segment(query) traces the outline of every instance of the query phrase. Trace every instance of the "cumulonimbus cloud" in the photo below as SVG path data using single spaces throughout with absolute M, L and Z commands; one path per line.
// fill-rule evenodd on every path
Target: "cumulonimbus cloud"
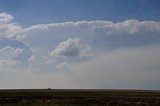
M 1 78 L 5 81 L 0 80 L 0 83 L 7 83 L 6 87 L 17 87 L 17 81 L 21 81 L 19 87 L 25 88 L 28 83 L 28 87 L 44 87 L 48 86 L 61 88 L 68 87 L 66 88 L 78 86 L 80 88 L 108 88 L 106 87 L 114 88 L 118 88 L 122 87 L 127 88 L 160 88 L 159 83 L 160 69 L 159 65 L 160 61 L 159 55 L 160 53 L 159 49 L 160 35 L 160 22 L 150 21 L 126 20 L 122 22 L 102 21 L 103 20 L 89 21 L 67 22 L 34 25 L 27 28 L 23 28 L 19 25 L 12 22 L 13 17 L 5 12 L 0 15 L 0 39 L 14 40 L 18 40 L 22 42 L 28 46 L 34 53 L 29 55 L 27 53 L 19 57 L 19 61 L 13 59 L 23 52 L 26 52 L 17 47 L 7 46 L 0 49 L 0 68 L 3 69 L 10 70 L 14 69 L 13 66 L 16 66 L 22 60 L 24 56 L 28 56 L 26 63 L 24 63 L 34 67 L 29 67 L 29 75 L 28 72 L 19 71 L 14 73 L 13 75 L 7 72 L 4 76 L 9 76 L 12 80 L 12 86 L 10 80 L 7 78 Z M 80 57 L 86 57 L 90 56 L 91 55 L 93 56 L 90 58 L 79 58 Z M 63 71 L 57 72 L 58 68 Z M 66 58 L 57 58 L 59 57 L 68 57 Z M 4 67 L 12 67 L 9 69 Z M 29 56 L 34 54 L 34 56 Z M 77 58 L 72 58 L 74 57 L 79 57 Z
M 131 20 L 126 20 L 121 22 L 103 21 L 102 20 L 90 21 L 67 22 L 58 23 L 42 24 L 34 25 L 30 27 L 24 29 L 25 36 L 22 37 L 21 41 L 31 48 L 31 49 L 36 51 L 34 54 L 39 56 L 36 56 L 38 61 L 40 62 L 41 60 L 46 61 L 47 65 L 52 63 L 56 64 L 58 62 L 67 61 L 72 62 L 83 62 L 79 59 L 80 60 L 75 60 L 72 58 L 65 58 L 64 60 L 60 60 L 61 58 L 52 59 L 54 58 L 52 57 L 80 57 L 84 57 L 89 54 L 93 55 L 94 54 L 93 58 L 96 56 L 102 55 L 109 51 L 110 51 L 122 48 L 126 48 L 143 46 L 150 45 L 158 44 L 160 40 L 160 22 L 152 21 L 141 21 L 130 19 Z M 44 59 L 38 60 L 38 59 L 43 57 L 47 57 Z M 87 47 L 88 44 L 91 47 Z M 57 62 L 54 61 L 56 60 Z
M 67 39 L 72 38 L 80 38 L 81 40 L 82 41 L 89 42 L 92 46 L 100 48 L 103 46 L 108 48 L 112 47 L 133 46 L 138 46 L 155 43 L 159 42 L 160 38 L 160 22 L 150 21 L 149 21 L 127 20 L 122 22 L 117 22 L 115 23 L 111 21 L 104 21 L 98 20 L 96 21 L 88 21 L 68 22 L 56 23 L 35 25 L 24 29 L 24 31 L 26 34 L 21 40 L 29 46 L 35 49 L 40 47 L 38 46 L 40 45 L 44 48 L 53 48 L 53 46 L 57 46 L 58 43 L 63 42 Z M 101 49 L 105 49 L 107 48 L 103 48 Z M 49 46 L 52 45 L 52 47 Z M 41 43 L 44 42 L 46 43 Z

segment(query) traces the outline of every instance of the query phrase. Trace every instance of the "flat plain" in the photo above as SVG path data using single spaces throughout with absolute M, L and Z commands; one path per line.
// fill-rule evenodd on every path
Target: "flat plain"
M 81 106 L 88 105 L 92 105 L 119 106 L 160 106 L 160 91 L 158 90 L 127 90 L 99 89 L 14 89 L 10 90 L 0 90 L 0 105 L 3 106 L 9 106 L 13 105 L 18 106 L 58 106 L 65 105 L 70 106 L 74 105 Z

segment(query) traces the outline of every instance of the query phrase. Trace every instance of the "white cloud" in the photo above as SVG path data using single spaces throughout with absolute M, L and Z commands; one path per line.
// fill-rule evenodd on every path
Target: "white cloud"
M 36 62 L 36 58 L 33 54 L 28 60 L 29 67 L 30 67 L 31 69 L 32 65 L 33 67 Z
M 7 47 L 2 47 L 4 48 L 0 49 L 0 59 L 8 58 L 8 59 L 12 58 L 16 58 L 17 56 L 23 52 L 23 49 L 19 48 L 20 47 L 14 48 L 10 46 L 5 46 Z
M 87 56 L 91 56 L 91 54 L 89 50 L 87 49 L 86 45 L 84 45 L 81 43 L 79 38 L 74 38 L 76 39 L 71 38 L 66 41 L 60 43 L 60 44 L 49 54 L 54 57 L 54 56 L 58 56 L 71 57 L 75 57 L 80 56 L 82 57 Z
M 87 21 L 71 22 L 55 23 L 47 24 L 43 24 L 35 25 L 25 29 L 26 32 L 37 31 L 41 31 L 39 30 L 46 31 L 50 29 L 61 29 L 66 28 L 73 29 L 80 28 L 82 28 L 78 30 L 80 30 L 84 28 L 87 28 L 86 32 L 88 30 L 92 31 L 96 28 L 101 28 L 103 27 L 109 30 L 106 31 L 117 31 L 115 30 L 120 31 L 125 31 L 132 34 L 132 33 L 142 31 L 156 31 L 154 32 L 158 31 L 159 33 L 160 29 L 160 22 L 150 21 L 144 21 L 132 20 L 128 20 L 121 22 L 114 23 L 111 21 L 104 21 L 99 20 L 95 21 Z M 142 30 L 143 29 L 145 30 Z
M 71 29 L 76 27 L 80 27 L 78 28 L 83 27 L 92 27 L 93 26 L 94 27 L 103 25 L 101 26 L 103 26 L 107 24 L 112 24 L 112 22 L 110 21 L 79 21 L 77 22 L 69 22 L 55 23 L 45 24 L 41 24 L 35 25 L 25 29 L 26 32 L 35 31 L 41 30 L 56 29 L 71 28 Z
M 4 12 L 2 13 L 0 13 L 0 22 L 8 22 L 12 20 L 13 18 L 13 16 Z
M 18 37 L 23 35 L 24 33 L 22 28 L 20 28 L 22 27 L 16 24 L 17 23 L 12 23 L 10 22 L 13 18 L 14 17 L 9 14 L 5 13 L 1 13 L 0 16 L 0 39 L 17 39 Z
M 3 39 L 15 39 L 19 36 L 22 36 L 23 34 L 23 29 L 19 26 L 17 24 L 11 23 L 1 23 L 0 21 L 0 38 Z
M 55 62 L 56 61 L 52 58 L 48 56 L 43 56 L 43 60 L 45 61 L 45 64 L 50 64 Z
M 131 33 L 131 35 L 140 33 L 145 32 L 160 32 L 160 22 L 150 21 L 143 21 L 141 22 L 137 20 L 127 20 L 123 22 L 119 22 L 108 25 L 102 26 L 98 26 L 98 27 L 103 29 L 103 27 L 106 31 L 107 32 L 106 35 L 124 35 L 122 34 L 126 33 L 130 35 Z
M 71 65 L 69 63 L 65 62 L 62 63 L 56 66 L 58 67 L 60 71 L 70 71 L 71 69 Z
M 1 70 L 0 71 L 8 70 L 6 71 L 10 70 L 9 71 L 13 70 L 13 67 L 19 63 L 21 62 L 11 59 L 0 59 L 0 68 Z

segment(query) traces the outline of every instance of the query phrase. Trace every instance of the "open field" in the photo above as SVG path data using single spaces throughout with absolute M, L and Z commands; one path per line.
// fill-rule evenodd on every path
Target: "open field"
M 102 89 L 104 90 L 90 89 L 81 90 L 69 89 L 32 89 L 28 90 L 23 89 L 19 90 L 18 89 L 16 90 L 0 90 L 0 105 L 7 106 L 13 105 L 18 106 L 16 105 L 31 106 L 45 106 L 73 105 L 96 105 L 121 106 L 136 106 L 134 105 L 141 106 L 160 106 L 160 91 L 139 90 L 108 90 Z

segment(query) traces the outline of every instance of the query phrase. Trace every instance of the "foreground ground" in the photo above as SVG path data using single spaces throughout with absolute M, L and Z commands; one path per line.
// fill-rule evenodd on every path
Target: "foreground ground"
M 33 89 L 31 90 L 0 90 L 0 105 L 7 106 L 13 105 L 18 106 L 16 105 L 31 106 L 50 106 L 69 105 L 96 105 L 115 106 L 160 106 L 160 91 L 132 90 L 94 90 L 88 89 L 83 90 L 65 89 Z

